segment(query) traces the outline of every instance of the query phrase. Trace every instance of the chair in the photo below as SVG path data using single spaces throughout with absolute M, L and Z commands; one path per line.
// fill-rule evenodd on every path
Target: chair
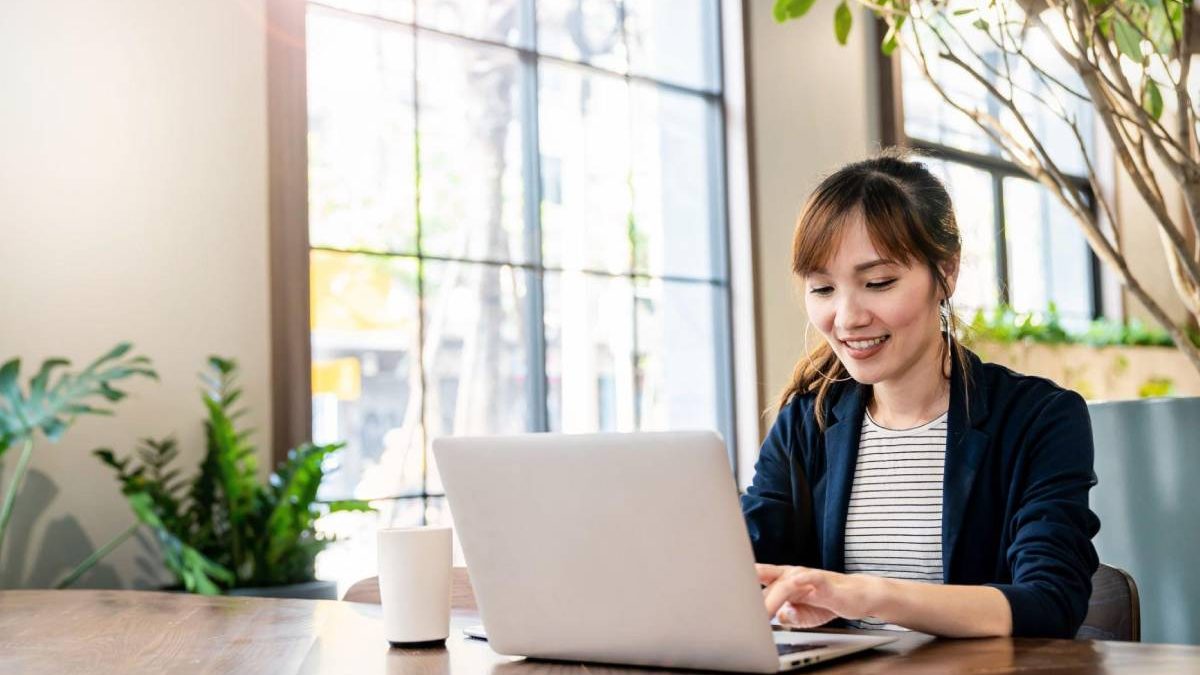
M 1092 579 L 1093 588 L 1084 622 L 1076 635 L 1076 639 L 1116 640 L 1123 641 L 1140 641 L 1140 602 L 1137 586 L 1131 575 L 1119 568 L 1101 564 Z
M 478 612 L 478 609 L 466 567 L 456 567 L 452 569 L 451 588 L 451 608 Z M 380 604 L 378 577 L 372 577 L 355 582 L 347 591 L 343 597 L 343 601 Z

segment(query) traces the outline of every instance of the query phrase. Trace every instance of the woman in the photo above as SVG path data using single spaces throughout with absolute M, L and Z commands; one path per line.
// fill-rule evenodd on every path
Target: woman
M 921 164 L 891 154 L 848 165 L 822 182 L 807 203 L 794 233 L 792 269 L 802 282 L 808 319 L 824 340 L 800 360 L 780 402 L 779 415 L 762 447 L 753 482 L 742 501 L 769 613 L 786 623 L 815 626 L 840 617 L 854 626 L 917 630 L 944 636 L 1013 636 L 1073 637 L 1084 618 L 1098 560 L 1091 541 L 1100 524 L 1088 506 L 1088 491 L 1095 483 L 1090 420 L 1082 397 L 1045 379 L 1020 375 L 980 360 L 954 340 L 956 321 L 950 305 L 958 274 L 960 239 L 946 188 Z

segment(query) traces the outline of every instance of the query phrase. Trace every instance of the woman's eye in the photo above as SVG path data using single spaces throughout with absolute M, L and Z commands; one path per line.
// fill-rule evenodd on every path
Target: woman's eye
M 833 291 L 832 287 L 824 286 L 826 287 L 817 287 L 810 289 L 810 293 L 812 293 L 821 296 L 829 295 Z
M 866 284 L 868 288 L 875 289 L 884 289 L 889 287 L 895 283 L 896 279 L 890 279 L 882 281 L 874 282 L 870 282 Z

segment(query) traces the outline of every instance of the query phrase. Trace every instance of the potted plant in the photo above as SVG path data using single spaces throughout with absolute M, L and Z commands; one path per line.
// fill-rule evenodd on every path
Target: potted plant
M 364 500 L 317 501 L 317 493 L 325 472 L 324 459 L 344 444 L 305 444 L 290 451 L 263 485 L 257 477 L 256 448 L 249 442 L 250 430 L 240 428 L 237 421 L 246 411 L 236 407 L 243 391 L 237 386 L 237 364 L 233 360 L 213 356 L 209 360 L 209 371 L 201 376 L 204 389 L 206 451 L 196 474 L 186 480 L 173 465 L 179 451 L 174 438 L 144 439 L 130 456 L 119 457 L 109 448 L 95 450 L 96 457 L 113 469 L 138 522 L 88 559 L 59 584 L 66 587 L 142 525 L 155 534 L 166 568 L 174 575 L 180 588 L 204 594 L 229 593 L 283 597 L 335 597 L 335 583 L 315 581 L 314 558 L 331 540 L 321 538 L 314 529 L 317 518 L 332 511 L 373 510 Z
M 0 366 L 0 458 L 9 447 L 20 445 L 21 451 L 0 505 L 0 549 L 2 549 L 8 525 L 34 449 L 37 432 L 51 442 L 58 442 L 79 415 L 112 415 L 111 410 L 96 404 L 100 400 L 115 404 L 127 395 L 114 386 L 116 382 L 136 376 L 158 379 L 148 358 L 143 356 L 126 357 L 132 348 L 131 343 L 120 343 L 76 374 L 63 370 L 71 361 L 56 357 L 45 360 L 30 381 L 27 395 L 19 384 L 20 359 L 14 358 Z

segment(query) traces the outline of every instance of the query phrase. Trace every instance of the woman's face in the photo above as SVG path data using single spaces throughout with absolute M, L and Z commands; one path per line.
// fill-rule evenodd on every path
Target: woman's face
M 921 362 L 938 357 L 941 338 L 938 304 L 941 298 L 930 271 L 923 265 L 908 267 L 900 262 L 889 260 L 877 252 L 860 217 L 855 216 L 848 222 L 838 247 L 825 267 L 803 277 L 808 319 L 820 331 L 853 378 L 860 383 L 869 384 L 900 380 Z M 957 270 L 945 270 L 952 293 Z

